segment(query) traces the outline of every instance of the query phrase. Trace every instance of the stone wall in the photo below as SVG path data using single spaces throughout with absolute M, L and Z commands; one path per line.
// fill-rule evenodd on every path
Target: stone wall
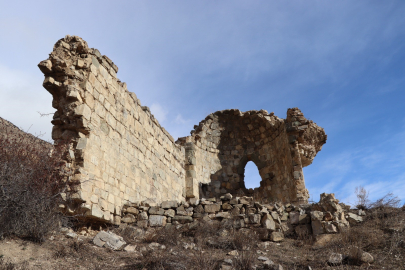
M 294 233 L 302 239 L 312 235 L 319 235 L 339 233 L 347 231 L 351 224 L 356 224 L 362 221 L 363 210 L 358 211 L 359 215 L 349 212 L 350 207 L 340 202 L 331 194 L 321 193 L 319 203 L 297 205 L 277 203 L 267 203 L 255 202 L 252 196 L 234 197 L 228 193 L 219 198 L 203 199 L 199 200 L 194 198 L 180 204 L 175 201 L 166 201 L 161 204 L 145 205 L 132 204 L 124 207 L 123 212 L 122 222 L 143 228 L 152 227 L 161 227 L 184 224 L 194 227 L 200 222 L 212 224 L 219 221 L 223 228 L 231 229 L 252 228 L 264 228 L 266 232 L 262 234 L 263 240 L 282 241 L 285 235 L 290 235 Z
M 287 119 L 281 119 L 264 110 L 243 112 L 236 110 L 225 110 L 211 114 L 194 129 L 191 136 L 179 139 L 178 142 L 186 147 L 186 193 L 188 197 L 218 197 L 226 193 L 242 195 L 255 194 L 260 197 L 273 201 L 300 203 L 305 203 L 309 197 L 305 185 L 302 168 L 309 165 L 326 140 L 324 130 L 305 118 L 299 108 L 295 108 L 287 110 Z M 248 161 L 254 162 L 258 168 L 262 180 L 259 187 L 253 191 L 246 189 L 244 181 L 244 170 Z
M 134 93 L 128 91 L 126 84 L 117 79 L 118 67 L 106 56 L 102 56 L 98 50 L 89 48 L 84 40 L 76 36 L 68 36 L 58 41 L 48 59 L 41 62 L 38 66 L 45 75 L 43 86 L 53 95 L 53 107 L 57 109 L 52 121 L 54 125 L 52 135 L 55 142 L 66 141 L 71 145 L 66 161 L 74 168 L 74 176 L 70 178 L 73 188 L 66 193 L 65 213 L 75 214 L 110 222 L 119 223 L 123 206 L 141 202 L 148 204 L 170 201 L 182 202 L 189 198 L 218 197 L 226 193 L 237 195 L 256 195 L 271 201 L 305 203 L 308 198 L 302 168 L 309 165 L 327 139 L 324 130 L 305 118 L 298 108 L 288 109 L 286 120 L 264 110 L 242 112 L 238 110 L 219 111 L 208 116 L 195 127 L 190 136 L 181 138 L 176 142 L 151 114 L 149 108 L 142 106 Z M 246 190 L 244 179 L 244 170 L 248 161 L 253 161 L 257 166 L 262 179 L 260 186 L 254 190 Z
M 122 206 L 129 203 L 151 199 L 157 202 L 168 200 L 182 201 L 184 184 L 184 149 L 176 144 L 170 135 L 153 116 L 148 108 L 141 105 L 135 94 L 128 91 L 126 85 L 119 80 L 116 75 L 118 68 L 108 57 L 102 56 L 98 50 L 89 48 L 86 42 L 75 36 L 66 36 L 55 44 L 54 48 L 48 59 L 40 63 L 39 67 L 46 76 L 43 85 L 53 96 L 53 107 L 58 110 L 54 115 L 52 137 L 55 141 L 67 140 L 72 144 L 69 159 L 70 164 L 75 167 L 75 174 L 71 181 L 76 182 L 76 189 L 69 192 L 72 202 L 67 211 L 73 213 L 83 213 L 88 216 L 113 222 L 114 216 L 120 216 Z

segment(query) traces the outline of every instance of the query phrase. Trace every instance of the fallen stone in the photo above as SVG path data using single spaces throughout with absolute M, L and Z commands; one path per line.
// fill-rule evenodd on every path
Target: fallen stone
M 312 231 L 314 235 L 316 235 L 323 234 L 324 232 L 324 228 L 322 222 L 323 221 L 317 220 L 312 220 L 311 224 L 312 228 Z
M 343 255 L 339 253 L 333 253 L 329 256 L 328 261 L 328 263 L 335 266 L 337 265 L 341 265 L 343 261 Z
M 222 205 L 222 209 L 225 210 L 231 210 L 232 209 L 232 205 L 229 204 L 229 203 L 225 203 Z
M 239 197 L 235 197 L 231 199 L 229 203 L 232 205 L 240 204 L 239 203 Z
M 330 243 L 331 242 L 337 240 L 339 236 L 336 234 L 320 234 L 322 235 L 318 235 L 315 237 L 315 241 L 312 248 L 315 249 L 319 249 L 324 247 Z
M 227 255 L 234 256 L 238 256 L 239 254 L 237 250 L 233 250 L 229 252 L 228 251 Z
M 324 216 L 323 212 L 319 211 L 312 211 L 310 212 L 311 218 L 311 220 L 314 221 L 322 221 L 323 219 L 323 214 Z
M 136 248 L 136 246 L 134 245 L 127 245 L 124 249 L 124 251 L 129 252 L 135 252 Z
M 271 246 L 272 242 L 268 241 L 264 241 L 266 242 L 262 242 L 258 243 L 258 248 L 261 249 L 265 250 L 269 248 Z
M 276 225 L 271 215 L 269 214 L 264 214 L 261 221 L 262 226 L 267 229 L 273 231 L 276 229 Z
M 123 239 L 123 238 L 111 232 L 100 231 L 95 237 L 93 241 L 94 244 L 100 247 L 107 247 L 113 250 L 120 250 L 126 243 Z
M 260 224 L 261 219 L 261 215 L 259 214 L 252 214 L 248 216 L 249 223 L 252 224 Z
M 270 236 L 271 241 L 275 242 L 279 242 L 284 240 L 284 234 L 281 232 L 272 232 Z
M 244 197 L 240 198 L 239 202 L 244 205 L 249 205 L 253 203 L 253 197 L 242 196 Z
M 334 224 L 330 223 L 329 223 L 327 225 L 326 223 L 325 229 L 326 233 L 336 233 L 338 232 L 336 226 Z
M 66 233 L 66 236 L 69 238 L 76 238 L 79 236 L 75 233 L 73 232 L 70 232 Z
M 348 213 L 346 217 L 346 218 L 349 222 L 351 224 L 355 224 L 359 223 L 363 221 L 363 218 L 362 217 L 357 215 L 353 213 Z
M 162 245 L 156 242 L 153 242 L 151 243 L 147 246 L 151 249 L 159 249 L 163 250 L 167 248 L 166 247 L 165 245 Z
M 231 200 L 233 198 L 232 194 L 228 193 L 227 193 L 223 196 L 225 200 Z
M 374 258 L 370 253 L 366 252 L 361 249 L 357 247 L 352 247 L 350 250 L 350 257 L 363 263 L 370 263 L 374 262 Z

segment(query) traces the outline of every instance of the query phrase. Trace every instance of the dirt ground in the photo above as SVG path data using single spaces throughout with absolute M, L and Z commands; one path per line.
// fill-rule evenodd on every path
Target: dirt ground
M 0 241 L 0 269 L 185 269 L 277 269 L 272 267 L 279 265 L 286 269 L 405 269 L 405 211 L 400 209 L 368 211 L 366 220 L 362 223 L 352 227 L 348 233 L 331 236 L 326 242 L 315 241 L 310 237 L 303 239 L 299 239 L 293 234 L 278 243 L 267 241 L 261 241 L 259 236 L 248 235 L 245 239 L 242 233 L 222 228 L 217 225 L 210 228 L 204 227 L 191 230 L 185 225 L 169 229 L 141 231 L 132 227 L 109 228 L 114 232 L 122 236 L 126 242 L 135 247 L 135 251 L 113 251 L 107 248 L 95 246 L 92 241 L 97 231 L 89 231 L 83 235 L 76 231 L 79 236 L 75 238 L 68 237 L 65 232 L 59 232 L 49 236 L 47 241 L 41 244 L 17 238 L 7 238 Z M 374 258 L 374 263 L 363 263 L 350 259 L 353 245 L 371 254 Z M 342 264 L 332 265 L 327 261 L 332 253 L 340 253 L 347 257 Z M 259 256 L 270 259 L 274 264 L 270 266 L 263 265 L 264 260 L 259 260 Z M 228 255 L 236 252 L 238 255 Z

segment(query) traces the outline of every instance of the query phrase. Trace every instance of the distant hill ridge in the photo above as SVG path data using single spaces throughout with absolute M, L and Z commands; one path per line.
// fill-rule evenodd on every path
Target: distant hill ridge
M 40 145 L 44 147 L 50 147 L 53 145 L 52 144 L 22 130 L 12 123 L 0 117 L 0 137 L 13 138 L 20 140 L 29 140 L 36 144 Z

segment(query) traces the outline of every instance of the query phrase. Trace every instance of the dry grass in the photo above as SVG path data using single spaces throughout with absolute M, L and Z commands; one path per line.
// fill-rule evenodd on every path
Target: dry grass
M 15 235 L 28 238 L 39 242 L 43 242 L 47 234 L 51 231 L 56 230 L 64 218 L 58 210 L 58 206 L 61 202 L 61 198 L 60 194 L 69 188 L 65 177 L 69 170 L 64 165 L 63 158 L 66 152 L 66 146 L 62 144 L 54 148 L 51 155 L 49 148 L 39 144 L 35 144 L 33 140 L 26 139 L 23 135 L 16 135 L 10 136 L 0 136 L 0 237 Z

